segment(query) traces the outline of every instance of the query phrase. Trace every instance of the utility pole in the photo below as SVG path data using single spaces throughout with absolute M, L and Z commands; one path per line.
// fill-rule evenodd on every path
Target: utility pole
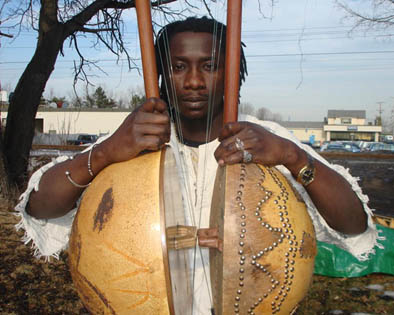
M 392 134 L 394 137 L 394 104 L 392 105 L 391 114 L 390 121 L 390 125 L 392 129 Z M 390 97 L 393 101 L 394 99 L 393 95 L 392 97 Z
M 378 113 L 377 121 L 376 125 L 378 125 L 382 126 L 382 112 L 383 114 L 382 104 L 385 103 L 381 101 L 376 103 L 379 105 L 378 111 L 377 109 Z
M 391 125 L 391 133 L 394 137 L 394 104 L 391 108 L 390 127 Z
M 392 134 L 394 137 L 394 107 L 393 105 L 391 112 L 391 122 L 390 122 L 392 129 Z
M 382 104 L 385 102 L 377 102 L 378 106 L 379 104 L 379 109 L 377 110 L 379 114 L 380 117 L 383 111 L 382 108 Z

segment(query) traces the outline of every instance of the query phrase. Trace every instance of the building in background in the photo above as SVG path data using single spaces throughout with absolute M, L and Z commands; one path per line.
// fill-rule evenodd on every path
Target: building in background
M 72 139 L 75 135 L 83 133 L 101 135 L 114 132 L 122 122 L 130 113 L 130 109 L 104 108 L 106 109 L 88 108 L 55 108 L 45 107 L 38 110 L 36 117 L 36 132 L 42 134 L 55 134 L 60 135 L 65 139 Z M 382 130 L 382 126 L 378 126 L 366 123 L 366 115 L 365 110 L 329 110 L 327 117 L 322 121 L 313 122 L 309 121 L 284 121 L 279 123 L 291 132 L 301 141 L 317 147 L 325 141 L 357 140 L 368 141 L 379 141 Z M 7 115 L 7 108 L 3 108 L 1 118 L 4 126 Z
M 52 134 L 71 135 L 79 134 L 83 133 L 100 135 L 114 132 L 127 116 L 130 112 L 130 109 L 103 108 L 104 109 L 84 108 L 56 108 L 46 107 L 38 109 L 35 120 L 35 128 L 38 133 Z M 6 109 L 2 109 L 2 123 L 5 124 L 7 115 Z
M 5 90 L 0 90 L 0 103 L 3 104 L 7 104 L 8 102 L 8 92 Z
M 325 134 L 323 129 L 324 125 L 323 121 L 319 122 L 307 121 L 284 121 L 279 123 L 286 128 L 296 136 L 296 138 L 305 143 L 308 143 L 314 146 L 320 146 L 321 143 L 325 141 Z
M 324 126 L 325 137 L 327 141 L 337 141 L 341 140 L 350 141 L 379 141 L 379 137 L 382 131 L 382 126 L 379 126 L 366 123 L 366 114 L 365 110 L 329 110 L 328 113 L 327 120 Z
M 365 110 L 328 110 L 327 118 L 322 122 L 298 121 L 293 121 L 281 122 L 281 124 L 289 130 L 301 141 L 312 145 L 326 141 L 379 141 L 380 135 L 382 131 L 382 126 L 373 125 L 366 122 L 366 114 Z

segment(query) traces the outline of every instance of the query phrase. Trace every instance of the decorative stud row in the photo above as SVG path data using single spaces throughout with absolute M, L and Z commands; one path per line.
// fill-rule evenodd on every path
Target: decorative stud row
M 273 293 L 274 290 L 279 289 L 271 304 L 272 313 L 274 314 L 280 311 L 282 305 L 291 289 L 293 282 L 295 267 L 295 260 L 298 250 L 298 243 L 288 216 L 288 212 L 287 203 L 289 196 L 285 186 L 271 168 L 267 168 L 269 175 L 280 189 L 280 193 L 274 197 L 273 203 L 277 209 L 277 214 L 281 223 L 281 227 L 275 227 L 264 221 L 262 214 L 264 204 L 268 202 L 273 196 L 273 192 L 266 189 L 263 184 L 267 176 L 264 171 L 260 167 L 260 178 L 257 184 L 261 191 L 262 195 L 258 203 L 254 209 L 254 216 L 262 227 L 272 232 L 276 232 L 280 233 L 279 237 L 269 246 L 261 249 L 251 256 L 250 263 L 257 269 L 265 274 L 270 279 L 271 287 L 259 297 L 248 309 L 248 314 L 253 315 L 256 308 Z M 240 212 L 240 223 L 239 246 L 238 250 L 239 258 L 239 284 L 235 296 L 234 313 L 239 315 L 239 309 L 245 277 L 245 270 L 244 266 L 248 259 L 244 252 L 246 233 L 246 215 L 252 215 L 243 202 L 244 184 L 246 177 L 246 166 L 241 163 L 240 176 L 240 183 L 237 190 L 236 199 Z M 272 275 L 267 266 L 261 264 L 257 261 L 265 254 L 273 250 L 282 244 L 286 238 L 289 247 L 285 254 L 283 266 L 284 279 L 282 284 L 276 279 Z

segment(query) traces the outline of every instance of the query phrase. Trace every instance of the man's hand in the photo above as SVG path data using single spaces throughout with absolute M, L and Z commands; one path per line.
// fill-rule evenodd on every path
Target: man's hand
M 142 151 L 146 150 L 155 151 L 160 149 L 170 138 L 170 121 L 167 110 L 167 105 L 163 100 L 156 98 L 150 98 L 128 116 L 113 135 L 102 143 L 102 149 L 105 153 L 105 157 L 109 164 L 129 160 L 139 155 Z
M 95 176 L 104 168 L 113 163 L 129 160 L 137 156 L 144 150 L 158 150 L 170 139 L 170 122 L 167 110 L 167 106 L 165 102 L 156 98 L 149 99 L 126 118 L 114 134 L 110 137 L 96 146 L 92 151 L 83 153 L 76 155 L 74 159 L 65 161 L 55 165 L 45 172 L 40 181 L 40 189 L 36 192 L 32 192 L 27 209 L 28 213 L 33 216 L 40 219 L 55 218 L 64 215 L 74 208 L 77 201 L 84 189 L 74 186 L 65 175 L 66 170 L 71 175 L 73 180 L 81 185 L 85 185 L 93 180 L 92 176 L 89 174 L 87 164 L 90 157 L 92 172 Z
M 229 123 L 224 126 L 219 137 L 220 145 L 214 153 L 219 165 L 233 164 L 245 162 L 245 158 L 244 151 L 249 152 L 252 156 L 251 162 L 257 163 L 268 166 L 283 165 L 289 169 L 295 179 L 300 170 L 308 162 L 307 153 L 294 143 L 288 140 L 273 134 L 261 126 L 252 123 L 244 122 L 238 122 L 234 123 Z M 305 188 L 318 210 L 330 227 L 342 233 L 352 235 L 364 232 L 367 226 L 367 216 L 364 211 L 361 203 L 351 186 L 343 177 L 333 170 L 317 160 L 315 160 L 316 173 L 314 181 Z
M 250 152 L 252 158 L 251 162 L 257 163 L 270 166 L 281 165 L 287 166 L 290 170 L 296 168 L 306 160 L 306 156 L 305 152 L 292 142 L 279 136 L 275 135 L 259 125 L 247 122 L 236 122 L 226 124 L 221 131 L 219 138 L 220 144 L 215 153 L 215 157 L 220 165 L 240 163 L 244 161 L 244 151 Z M 239 147 L 241 142 L 242 148 Z

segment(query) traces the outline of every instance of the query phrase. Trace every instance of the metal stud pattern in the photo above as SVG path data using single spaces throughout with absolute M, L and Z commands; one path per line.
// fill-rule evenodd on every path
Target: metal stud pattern
M 299 253 L 300 245 L 295 235 L 288 215 L 287 202 L 289 198 L 289 194 L 282 182 L 271 168 L 267 168 L 268 175 L 260 167 L 260 178 L 257 184 L 261 194 L 260 199 L 256 206 L 252 209 L 247 208 L 243 202 L 244 188 L 244 184 L 247 173 L 245 164 L 240 164 L 240 183 L 236 195 L 236 200 L 239 210 L 240 225 L 239 228 L 239 246 L 237 250 L 239 258 L 239 284 L 234 296 L 234 313 L 239 315 L 245 277 L 247 277 L 244 266 L 246 264 L 251 264 L 257 271 L 262 273 L 269 279 L 270 287 L 265 292 L 261 292 L 260 296 L 248 308 L 248 314 L 254 314 L 256 308 L 267 300 L 272 300 L 271 305 L 272 315 L 280 312 L 282 306 L 292 288 L 295 269 L 295 259 Z M 277 239 L 266 247 L 257 250 L 249 255 L 246 254 L 244 249 L 247 242 L 247 217 L 258 221 L 261 229 L 267 229 L 268 231 L 280 235 Z M 258 261 L 266 254 L 280 246 L 287 246 L 283 259 L 283 269 L 284 279 L 282 282 L 272 274 L 269 265 L 263 265 Z M 264 220 L 264 206 L 272 197 L 276 210 L 275 210 L 280 222 L 280 226 L 272 226 Z M 264 187 L 264 183 L 266 176 L 270 176 L 281 191 L 276 196 Z

